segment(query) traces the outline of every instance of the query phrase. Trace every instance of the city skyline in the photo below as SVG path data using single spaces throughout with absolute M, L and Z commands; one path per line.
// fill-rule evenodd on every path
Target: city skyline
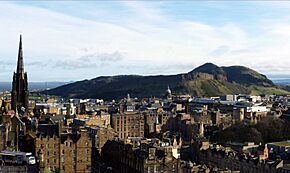
M 83 3 L 79 2 L 0 2 L 0 18 L 3 27 L 0 27 L 0 39 L 5 41 L 0 42 L 0 66 L 2 70 L 0 77 L 1 81 L 11 81 L 11 75 L 16 69 L 18 42 L 19 35 L 23 34 L 24 61 L 29 81 L 74 81 L 92 78 L 105 75 L 136 74 L 143 75 L 170 74 L 185 73 L 206 62 L 211 62 L 222 66 L 237 65 L 247 66 L 272 78 L 279 77 L 290 77 L 290 71 L 287 65 L 290 61 L 288 49 L 290 45 L 290 26 L 286 23 L 290 21 L 290 15 L 286 14 L 290 7 L 290 3 L 286 2 L 271 3 L 263 2 L 186 2 L 182 3 L 174 2 L 95 2 L 87 1 Z

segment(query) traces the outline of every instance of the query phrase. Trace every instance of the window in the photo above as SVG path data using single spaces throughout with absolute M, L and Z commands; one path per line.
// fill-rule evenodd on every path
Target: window
M 72 157 L 75 158 L 76 156 L 76 152 L 74 151 L 72 151 Z

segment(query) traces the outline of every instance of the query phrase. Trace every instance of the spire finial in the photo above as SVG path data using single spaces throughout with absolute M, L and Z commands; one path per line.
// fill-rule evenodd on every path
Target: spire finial
M 19 48 L 18 55 L 17 71 L 18 74 L 23 73 L 24 75 L 24 68 L 23 57 L 22 42 L 22 35 L 20 34 Z
M 20 45 L 22 49 L 22 35 L 20 33 Z

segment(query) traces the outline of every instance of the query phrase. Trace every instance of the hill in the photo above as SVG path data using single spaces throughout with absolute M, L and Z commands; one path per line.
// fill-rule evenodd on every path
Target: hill
M 249 94 L 253 93 L 262 94 L 283 94 L 288 92 L 278 87 L 270 80 L 266 76 L 246 67 L 240 66 L 220 67 L 211 63 L 207 63 L 187 73 L 174 75 L 141 76 L 137 75 L 104 76 L 88 80 L 84 80 L 64 85 L 44 92 L 51 95 L 56 95 L 64 97 L 75 98 L 102 98 L 107 100 L 124 98 L 128 93 L 133 97 L 149 97 L 153 96 L 160 97 L 164 95 L 167 86 L 169 85 L 174 94 L 190 94 L 198 96 L 218 96 L 226 94 L 236 94 L 240 93 Z

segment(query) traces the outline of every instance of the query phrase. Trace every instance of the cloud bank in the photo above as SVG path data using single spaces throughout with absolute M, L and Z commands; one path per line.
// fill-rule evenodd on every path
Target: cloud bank
M 211 62 L 221 65 L 245 65 L 267 75 L 290 75 L 289 63 L 290 65 L 290 26 L 289 3 L 281 4 L 275 3 L 270 6 L 266 3 L 257 3 L 245 2 L 242 7 L 233 2 L 214 3 L 190 2 L 181 3 L 173 2 L 80 2 L 33 2 L 29 3 L 13 2 L 0 2 L 0 61 L 0 65 L 3 70 L 0 74 L 0 81 L 10 81 L 16 64 L 19 34 L 23 34 L 23 42 L 26 70 L 31 81 L 60 81 L 79 80 L 104 75 L 127 74 L 170 74 L 187 72 L 204 63 Z M 261 6 L 265 10 L 255 10 Z M 248 14 L 252 14 L 251 19 Z

